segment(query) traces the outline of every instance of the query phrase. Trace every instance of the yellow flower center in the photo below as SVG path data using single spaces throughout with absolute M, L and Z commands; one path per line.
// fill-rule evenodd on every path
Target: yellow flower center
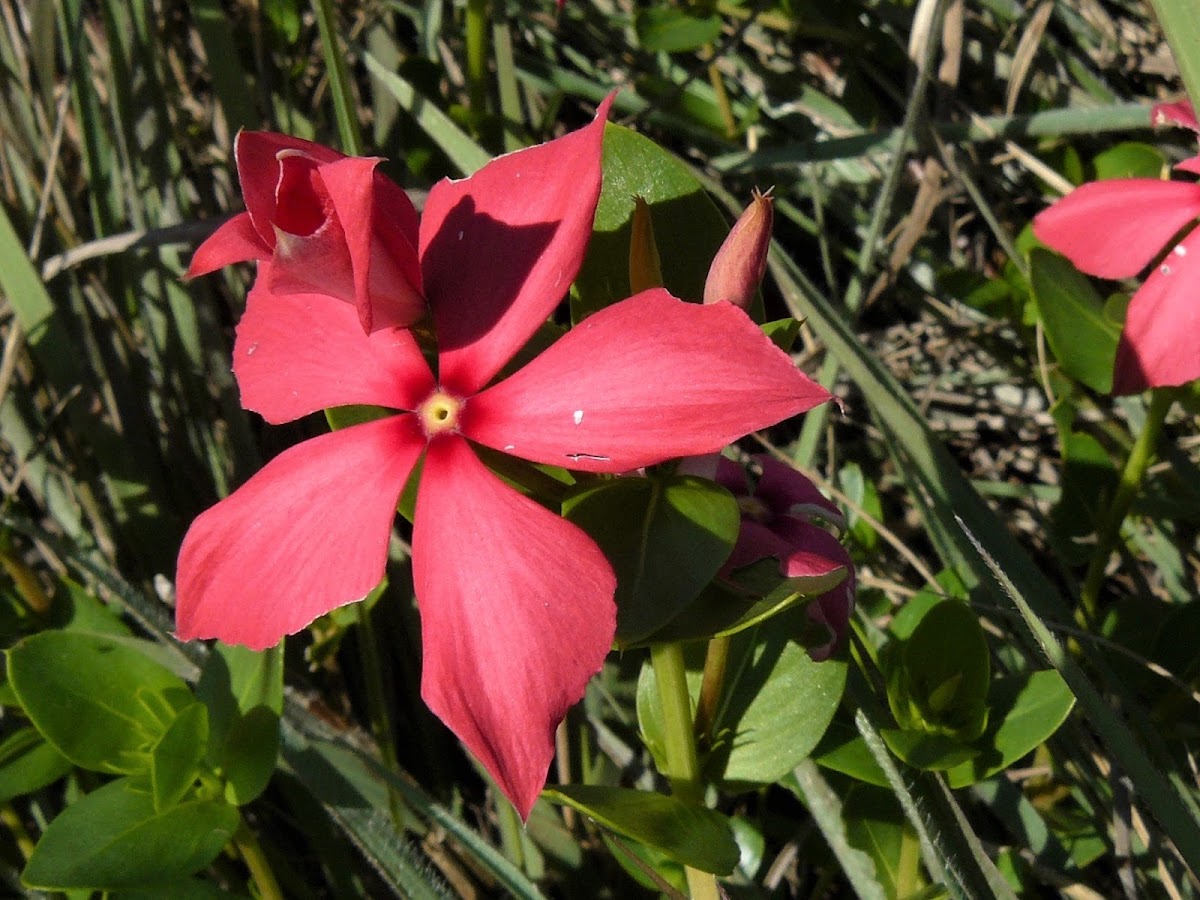
M 418 407 L 417 414 L 427 437 L 432 437 L 439 434 L 457 431 L 461 413 L 466 401 L 440 390 L 436 390 Z

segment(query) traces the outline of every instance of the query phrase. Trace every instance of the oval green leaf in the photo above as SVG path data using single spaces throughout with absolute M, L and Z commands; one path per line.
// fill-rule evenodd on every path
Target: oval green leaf
M 205 755 L 208 733 L 207 709 L 201 703 L 193 703 L 180 711 L 151 753 L 151 783 L 155 810 L 161 811 L 177 803 L 194 785 L 199 773 L 201 761 Z
M 257 798 L 266 788 L 276 767 L 280 741 L 280 718 L 277 712 L 265 706 L 258 706 L 241 716 L 229 731 L 222 764 L 226 780 L 225 798 L 232 804 L 242 806 Z
M 28 638 L 7 652 L 8 677 L 22 706 L 37 730 L 75 765 L 91 770 L 120 774 L 144 772 L 150 768 L 150 753 L 180 709 L 192 696 L 181 678 L 136 649 L 136 641 L 78 632 L 46 631 Z
M 1041 248 L 1033 248 L 1029 254 L 1031 286 L 1047 339 L 1063 371 L 1100 394 L 1111 392 L 1113 371 L 1120 329 L 1105 313 L 1105 302 L 1086 276 L 1082 275 L 1065 257 Z
M 56 781 L 72 770 L 72 763 L 50 744 L 32 727 L 24 727 L 10 734 L 0 745 L 0 802 L 6 802 L 20 795 L 31 793 Z
M 677 297 L 698 301 L 703 295 L 704 282 L 715 253 L 727 235 L 730 225 L 682 161 L 634 131 L 611 123 L 606 126 L 603 153 L 603 185 L 588 250 L 570 298 L 573 322 L 629 296 L 628 263 L 634 196 L 640 196 L 647 202 L 661 261 L 664 286 Z
M 663 626 L 695 599 L 727 560 L 739 532 L 740 514 L 736 501 L 725 489 L 706 479 L 689 476 L 614 479 L 575 496 L 564 505 L 564 515 L 587 532 L 597 542 L 617 572 L 618 584 L 616 596 L 618 615 L 615 643 L 621 648 L 636 643 Z
M 740 859 L 740 852 L 728 819 L 716 811 L 686 803 L 665 795 L 623 788 L 592 785 L 563 785 L 543 792 L 542 796 L 552 802 L 571 807 L 588 816 L 605 828 L 656 849 L 683 865 L 720 875 L 731 874 Z
M 69 807 L 49 824 L 21 876 L 28 887 L 45 890 L 67 890 L 71 889 L 112 890 L 131 889 L 186 877 L 211 862 L 233 835 L 241 820 L 236 809 L 218 801 L 192 801 L 156 813 L 151 795 L 133 788 L 129 779 L 121 779 L 92 792 Z

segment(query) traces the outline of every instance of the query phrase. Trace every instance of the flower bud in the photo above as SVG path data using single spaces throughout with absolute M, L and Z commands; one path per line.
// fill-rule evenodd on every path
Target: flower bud
M 751 203 L 742 214 L 715 255 L 706 280 L 703 300 L 706 305 L 726 300 L 745 310 L 749 309 L 765 272 L 773 222 L 773 200 L 769 192 L 761 193 L 756 190 Z
M 629 258 L 629 277 L 631 292 L 635 294 L 645 290 L 664 286 L 660 259 L 654 235 L 649 206 L 642 196 L 634 196 L 635 207 L 632 219 Z

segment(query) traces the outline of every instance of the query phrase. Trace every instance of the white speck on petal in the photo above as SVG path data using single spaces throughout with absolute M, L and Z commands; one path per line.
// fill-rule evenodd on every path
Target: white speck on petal
M 257 349 L 259 345 L 258 342 L 254 342 L 247 348 L 246 355 L 248 356 L 253 354 Z
M 458 241 L 462 241 L 464 237 L 464 231 L 459 230 L 458 235 Z
M 1186 256 L 1187 252 L 1187 248 L 1182 245 L 1177 245 L 1173 252 L 1177 255 L 1181 257 Z
M 510 451 L 511 451 L 516 448 L 514 444 L 508 444 L 503 448 L 505 452 Z
M 1162 275 L 1166 276 L 1171 274 L 1171 269 L 1169 265 L 1164 264 L 1160 267 L 1160 271 Z
M 583 421 L 584 413 L 582 409 L 573 411 L 573 420 L 575 425 L 579 425 Z

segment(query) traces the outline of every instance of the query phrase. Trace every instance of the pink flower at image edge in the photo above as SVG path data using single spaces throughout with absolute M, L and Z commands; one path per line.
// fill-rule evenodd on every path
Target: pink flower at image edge
M 1149 266 L 1180 231 L 1200 217 L 1200 183 L 1143 178 L 1119 178 L 1084 184 L 1036 216 L 1033 223 L 1034 233 L 1046 245 L 1067 257 L 1081 272 L 1112 280 L 1135 277 Z M 1171 247 L 1130 299 L 1114 368 L 1112 394 L 1135 394 L 1148 388 L 1180 385 L 1200 377 L 1200 231 L 1194 228 Z M 1156 106 L 1152 118 L 1157 122 L 1196 128 L 1196 119 L 1189 103 Z M 1177 170 L 1200 175 L 1200 155 L 1177 165 Z
M 552 142 L 498 158 L 467 179 L 434 185 L 419 224 L 420 276 L 440 341 L 436 381 L 410 332 L 388 327 L 366 335 L 354 308 L 331 295 L 272 291 L 271 261 L 263 261 L 236 336 L 234 367 L 245 405 L 275 424 L 339 405 L 368 404 L 400 411 L 396 415 L 326 434 L 292 447 L 193 523 L 180 552 L 176 627 L 182 639 L 213 637 L 258 648 L 269 647 L 331 609 L 361 599 L 382 579 L 397 500 L 418 460 L 424 457 L 413 528 L 413 579 L 422 622 L 422 697 L 486 768 L 525 818 L 547 778 L 555 727 L 603 663 L 615 630 L 614 573 L 599 549 L 583 531 L 502 482 L 477 457 L 472 443 L 536 462 L 617 474 L 679 456 L 713 452 L 743 435 L 804 411 L 828 399 L 738 308 L 684 303 L 662 290 L 647 291 L 592 315 L 511 377 L 489 384 L 558 304 L 582 263 L 600 190 L 600 151 L 608 100 L 592 124 Z

